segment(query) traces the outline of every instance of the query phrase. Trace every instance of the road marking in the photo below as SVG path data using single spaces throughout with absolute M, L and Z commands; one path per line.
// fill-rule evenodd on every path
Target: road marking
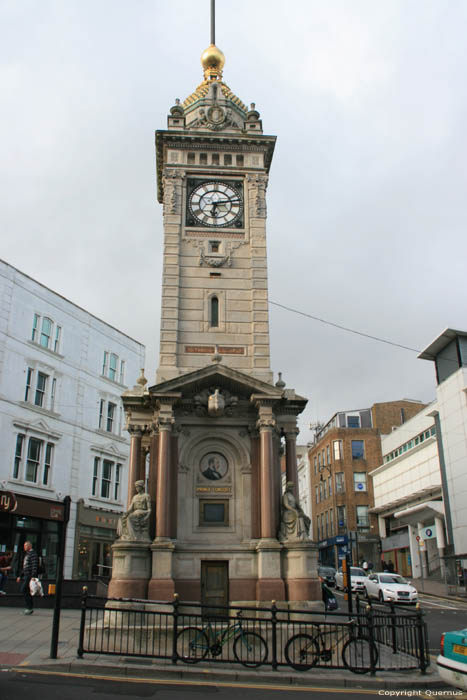
M 191 680 L 155 679 L 121 676 L 112 676 L 66 672 L 36 670 L 20 666 L 11 668 L 8 670 L 20 673 L 65 677 L 80 678 L 91 680 L 100 680 L 129 683 L 182 686 L 186 685 L 224 687 L 228 688 L 235 687 L 239 687 L 251 689 L 256 689 L 285 690 L 299 692 L 321 692 L 343 694 L 374 694 L 378 692 L 377 688 L 368 689 L 356 688 L 339 688 L 315 686 L 303 686 L 281 685 L 250 683 L 244 683 L 236 681 L 231 683 L 226 682 L 205 680 L 201 681 Z M 372 680 L 384 682 L 384 679 L 374 676 Z
M 449 610 L 457 610 L 460 608 L 454 607 L 451 605 L 446 605 L 429 600 L 423 598 L 422 602 L 424 606 L 432 606 L 441 608 Z

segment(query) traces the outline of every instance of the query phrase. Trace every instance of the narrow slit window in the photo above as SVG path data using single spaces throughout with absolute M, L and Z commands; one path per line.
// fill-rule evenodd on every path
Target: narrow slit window
M 213 296 L 211 299 L 211 327 L 218 327 L 219 325 L 219 301 L 217 296 Z

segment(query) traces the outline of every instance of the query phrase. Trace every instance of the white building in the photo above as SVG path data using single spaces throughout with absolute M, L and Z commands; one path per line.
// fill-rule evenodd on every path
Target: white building
M 437 385 L 436 392 L 436 405 L 433 410 L 433 414 L 438 436 L 439 457 L 446 510 L 446 526 L 451 555 L 460 560 L 467 560 L 467 332 L 447 328 L 418 356 L 435 363 Z
M 0 550 L 21 551 L 23 542 L 28 538 L 42 557 L 47 578 L 55 578 L 61 519 L 63 521 L 65 495 L 71 497 L 70 519 L 67 530 L 65 561 L 65 577 L 89 578 L 97 574 L 99 565 L 110 565 L 110 544 L 114 541 L 118 515 L 126 503 L 129 446 L 120 396 L 128 387 L 133 385 L 144 363 L 144 346 L 4 262 L 0 260 L 0 433 L 2 437 L 0 448 Z
M 393 561 L 400 572 L 416 576 L 444 576 L 449 584 L 465 583 L 465 572 L 467 568 L 467 332 L 446 328 L 418 357 L 434 361 L 437 381 L 436 400 L 382 441 L 383 464 L 372 473 L 376 505 L 372 512 L 378 512 L 384 557 Z
M 297 445 L 297 462 L 298 484 L 298 488 L 300 503 L 301 506 L 306 515 L 312 519 L 312 502 L 311 493 L 310 470 L 310 465 L 308 455 L 308 445 Z M 312 533 L 310 530 L 310 536 L 312 539 Z
M 444 526 L 444 511 L 436 434 L 433 414 L 434 402 L 387 435 L 381 436 L 383 464 L 370 473 L 373 480 L 374 506 L 370 511 L 378 514 L 383 559 L 387 562 L 392 561 L 397 571 L 402 574 L 416 577 L 439 574 L 445 547 Z

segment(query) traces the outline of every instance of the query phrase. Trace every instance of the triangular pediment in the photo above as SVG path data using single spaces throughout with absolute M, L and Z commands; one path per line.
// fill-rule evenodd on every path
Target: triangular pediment
M 257 394 L 280 400 L 284 394 L 283 390 L 271 384 L 262 381 L 250 375 L 224 365 L 217 364 L 193 371 L 150 387 L 149 394 L 153 395 L 180 393 L 184 396 L 194 395 L 207 388 L 215 385 L 232 393 L 241 395 L 247 398 Z

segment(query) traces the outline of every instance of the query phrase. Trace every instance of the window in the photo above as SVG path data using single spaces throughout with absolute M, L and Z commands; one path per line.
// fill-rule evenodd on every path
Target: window
M 117 355 L 111 353 L 110 356 L 108 377 L 113 381 L 117 380 L 116 379 L 117 371 L 117 366 L 118 360 Z
M 314 473 L 316 476 L 317 472 L 317 456 L 314 456 Z
M 369 507 L 366 505 L 362 506 L 356 506 L 357 530 L 361 531 L 365 531 L 369 530 L 370 526 L 369 519 L 369 515 L 368 513 Z
M 334 460 L 341 460 L 342 458 L 342 440 L 336 440 L 334 441 L 333 442 L 333 446 Z
M 219 154 L 215 153 L 213 153 L 212 156 L 212 164 L 215 165 L 219 165 L 220 159 L 220 158 Z
M 327 464 L 329 465 L 331 464 L 330 453 L 330 446 L 328 445 L 327 444 L 326 448 Z
M 61 327 L 48 317 L 42 317 L 36 312 L 33 317 L 33 322 L 31 340 L 43 347 L 57 353 L 59 352 L 60 339 L 61 335 Z
M 19 478 L 21 463 L 23 444 L 25 436 L 22 434 L 18 434 L 16 444 L 14 465 L 13 474 L 14 480 Z
M 47 384 L 48 376 L 43 373 L 39 371 L 37 374 L 37 379 L 35 395 L 34 402 L 35 406 L 44 407 L 44 398 Z
M 350 428 L 360 428 L 360 417 L 358 416 L 353 416 L 349 415 L 348 417 L 347 415 L 347 427 Z
M 113 381 L 124 385 L 125 365 L 125 361 L 119 358 L 117 354 L 108 351 L 104 351 L 102 370 L 102 375 Z
M 243 166 L 244 164 L 244 156 L 242 155 L 236 155 L 236 165 L 239 166 Z
M 191 152 L 189 152 L 187 156 L 187 160 L 188 164 L 194 164 L 195 162 L 195 153 Z
M 27 372 L 25 394 L 24 401 L 28 401 L 29 397 L 32 379 L 33 373 L 33 369 L 28 367 Z
M 364 441 L 360 440 L 353 440 L 351 441 L 352 453 L 352 459 L 363 459 L 364 457 Z
M 328 494 L 330 498 L 332 495 L 332 476 L 328 477 Z
M 330 536 L 329 535 L 329 514 L 327 510 L 325 513 L 325 529 L 326 537 Z
M 319 487 L 317 486 L 315 486 L 315 502 L 318 503 L 319 503 Z
M 101 428 L 102 430 L 105 405 L 105 401 L 104 400 L 100 400 L 99 405 L 99 413 L 98 426 L 100 430 Z
M 224 154 L 224 165 L 229 166 L 232 164 L 232 155 L 230 154 Z
M 325 454 L 325 450 L 323 448 L 322 453 L 322 463 L 324 467 L 326 464 Z
M 218 241 L 210 241 L 209 244 L 209 248 L 211 253 L 219 253 L 220 249 L 220 242 Z
M 219 327 L 219 301 L 217 296 L 212 296 L 210 304 L 210 323 L 211 327 Z
M 57 381 L 55 377 L 50 377 L 42 371 L 28 367 L 26 373 L 26 384 L 25 388 L 24 401 L 33 403 L 34 406 L 48 410 L 53 411 L 55 407 L 57 388 Z
M 114 422 L 116 405 L 110 402 L 108 402 L 107 407 L 107 413 L 106 430 L 109 432 L 113 432 L 113 426 Z
M 199 159 L 200 165 L 207 165 L 207 153 L 201 153 Z
M 331 537 L 334 536 L 334 524 L 333 513 L 333 509 L 330 509 L 330 535 Z
M 228 507 L 229 503 L 228 500 L 200 500 L 199 503 L 200 510 L 199 511 L 199 522 L 200 526 L 223 526 L 228 525 Z
M 335 474 L 335 481 L 336 493 L 344 493 L 345 491 L 345 483 L 344 474 L 343 472 L 339 472 Z
M 318 469 L 321 470 L 321 453 L 318 453 Z
M 340 529 L 346 528 L 347 523 L 346 522 L 346 509 L 345 505 L 340 505 L 342 506 L 337 506 L 337 514 L 338 528 L 342 528 Z
M 327 487 L 325 479 L 322 483 L 323 485 L 323 500 L 326 500 L 327 496 Z
M 354 472 L 354 490 L 358 492 L 367 492 L 367 476 L 366 472 Z
M 13 478 L 22 481 L 47 486 L 50 480 L 50 474 L 52 463 L 54 444 L 35 437 L 31 437 L 27 440 L 25 434 L 18 434 L 16 441 L 13 472 Z M 23 455 L 26 455 L 25 463 L 23 463 Z M 27 444 L 27 448 L 25 450 L 25 444 Z
M 118 501 L 120 497 L 120 489 L 122 465 L 105 458 L 95 457 L 94 459 L 92 483 L 92 496 L 104 499 Z

